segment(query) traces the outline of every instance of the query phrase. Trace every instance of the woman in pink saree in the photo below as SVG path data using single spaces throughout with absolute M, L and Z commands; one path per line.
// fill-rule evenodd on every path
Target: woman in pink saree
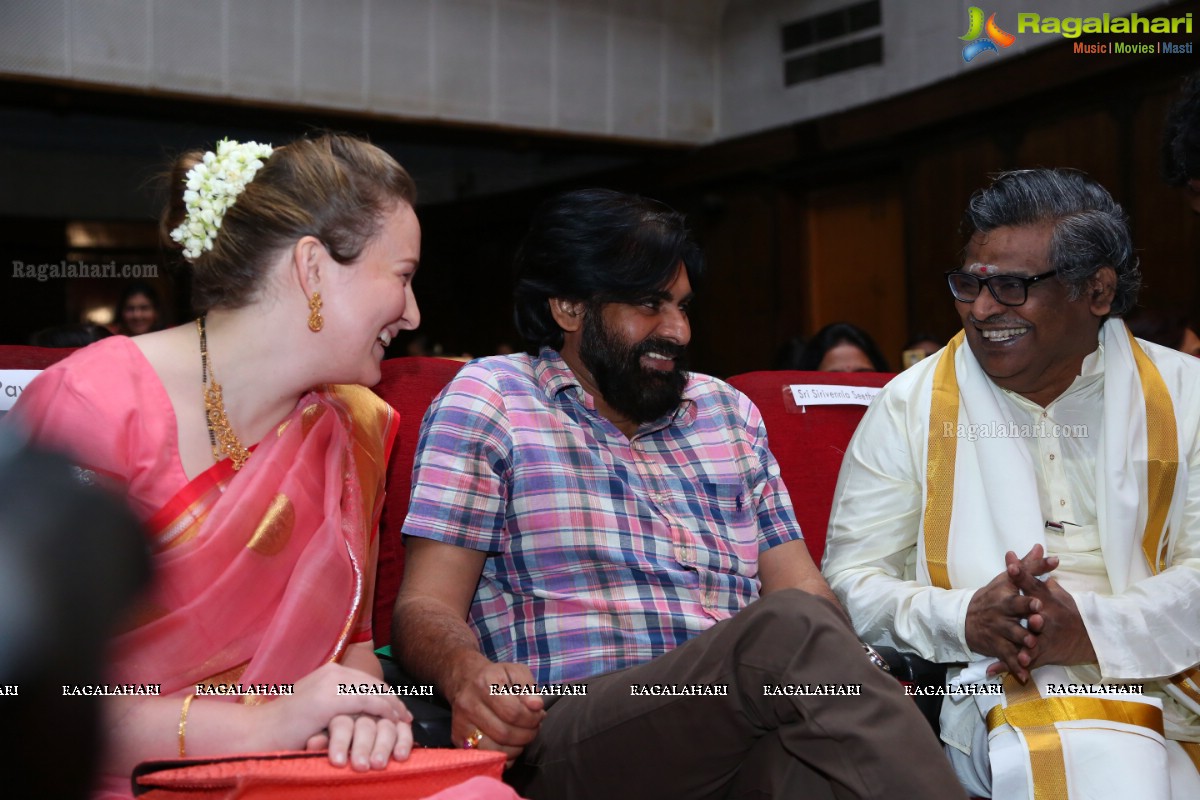
M 328 747 L 332 763 L 366 771 L 409 756 L 411 715 L 392 694 L 340 694 L 338 684 L 380 683 L 382 674 L 371 643 L 371 607 L 377 535 L 387 458 L 396 429 L 395 413 L 366 387 L 378 382 L 384 349 L 399 331 L 416 328 L 420 317 L 411 282 L 419 261 L 420 229 L 412 207 L 416 188 L 406 171 L 382 150 L 351 137 L 327 135 L 279 147 L 223 141 L 215 152 L 186 154 L 175 169 L 176 198 L 163 219 L 193 267 L 194 322 L 133 338 L 111 337 L 50 367 L 27 388 L 13 413 L 36 441 L 73 452 L 85 480 L 108 482 L 126 492 L 136 512 L 146 521 L 155 565 L 154 585 L 112 647 L 111 685 L 158 684 L 160 696 L 106 697 L 106 753 L 100 797 L 130 797 L 130 769 L 144 759 Z M 267 691 L 263 694 L 209 694 L 235 685 Z

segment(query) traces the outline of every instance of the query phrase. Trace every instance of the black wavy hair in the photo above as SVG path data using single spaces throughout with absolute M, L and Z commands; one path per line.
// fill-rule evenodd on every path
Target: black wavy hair
M 692 239 L 683 215 L 655 200 L 595 187 L 563 193 L 544 203 L 536 212 L 515 257 L 514 319 L 517 330 L 524 340 L 528 353 L 535 354 L 544 346 L 561 349 L 564 335 L 552 316 L 549 304 L 551 297 L 592 304 L 615 302 L 637 302 L 669 286 L 682 262 L 694 290 L 704 273 L 704 255 Z

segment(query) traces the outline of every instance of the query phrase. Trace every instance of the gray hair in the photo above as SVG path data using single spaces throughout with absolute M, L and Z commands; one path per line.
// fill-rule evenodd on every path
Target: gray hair
M 1057 277 L 1069 290 L 1069 299 L 1075 300 L 1082 296 L 1090 278 L 1102 267 L 1111 266 L 1116 274 L 1116 288 L 1110 316 L 1122 316 L 1134 308 L 1141 283 L 1141 274 L 1133 247 L 1127 217 L 1122 208 L 1101 185 L 1080 171 L 1064 169 L 1031 169 L 1000 173 L 987 188 L 976 190 L 969 201 L 962 223 L 963 233 L 968 239 L 976 233 L 986 233 L 1001 227 L 1020 227 L 1052 224 L 1053 230 L 1049 250 L 1049 263 L 1058 273 Z

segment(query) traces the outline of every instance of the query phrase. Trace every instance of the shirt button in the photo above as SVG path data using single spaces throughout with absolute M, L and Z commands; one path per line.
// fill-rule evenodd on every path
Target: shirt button
M 1050 461 L 1056 460 L 1055 459 L 1055 455 L 1050 453 L 1048 457 Z
M 1064 499 L 1060 499 L 1060 506 L 1065 506 L 1067 503 L 1068 502 Z

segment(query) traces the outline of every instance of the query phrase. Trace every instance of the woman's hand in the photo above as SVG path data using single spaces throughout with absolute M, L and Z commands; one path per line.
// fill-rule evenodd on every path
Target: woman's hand
M 391 757 L 402 760 L 407 758 L 412 748 L 411 714 L 396 696 L 389 694 L 338 694 L 338 684 L 382 684 L 381 680 L 364 672 L 330 662 L 296 682 L 294 695 L 276 700 L 262 709 L 273 718 L 264 721 L 272 739 L 285 749 L 328 749 L 330 762 L 338 767 L 349 763 L 355 770 L 384 769 Z
M 326 730 L 309 738 L 304 749 L 311 750 L 328 749 L 330 762 L 336 766 L 342 766 L 349 762 L 354 770 L 385 769 L 391 757 L 401 760 L 406 759 L 411 751 L 413 742 L 410 722 L 397 723 L 369 716 L 338 715 L 331 720 Z

